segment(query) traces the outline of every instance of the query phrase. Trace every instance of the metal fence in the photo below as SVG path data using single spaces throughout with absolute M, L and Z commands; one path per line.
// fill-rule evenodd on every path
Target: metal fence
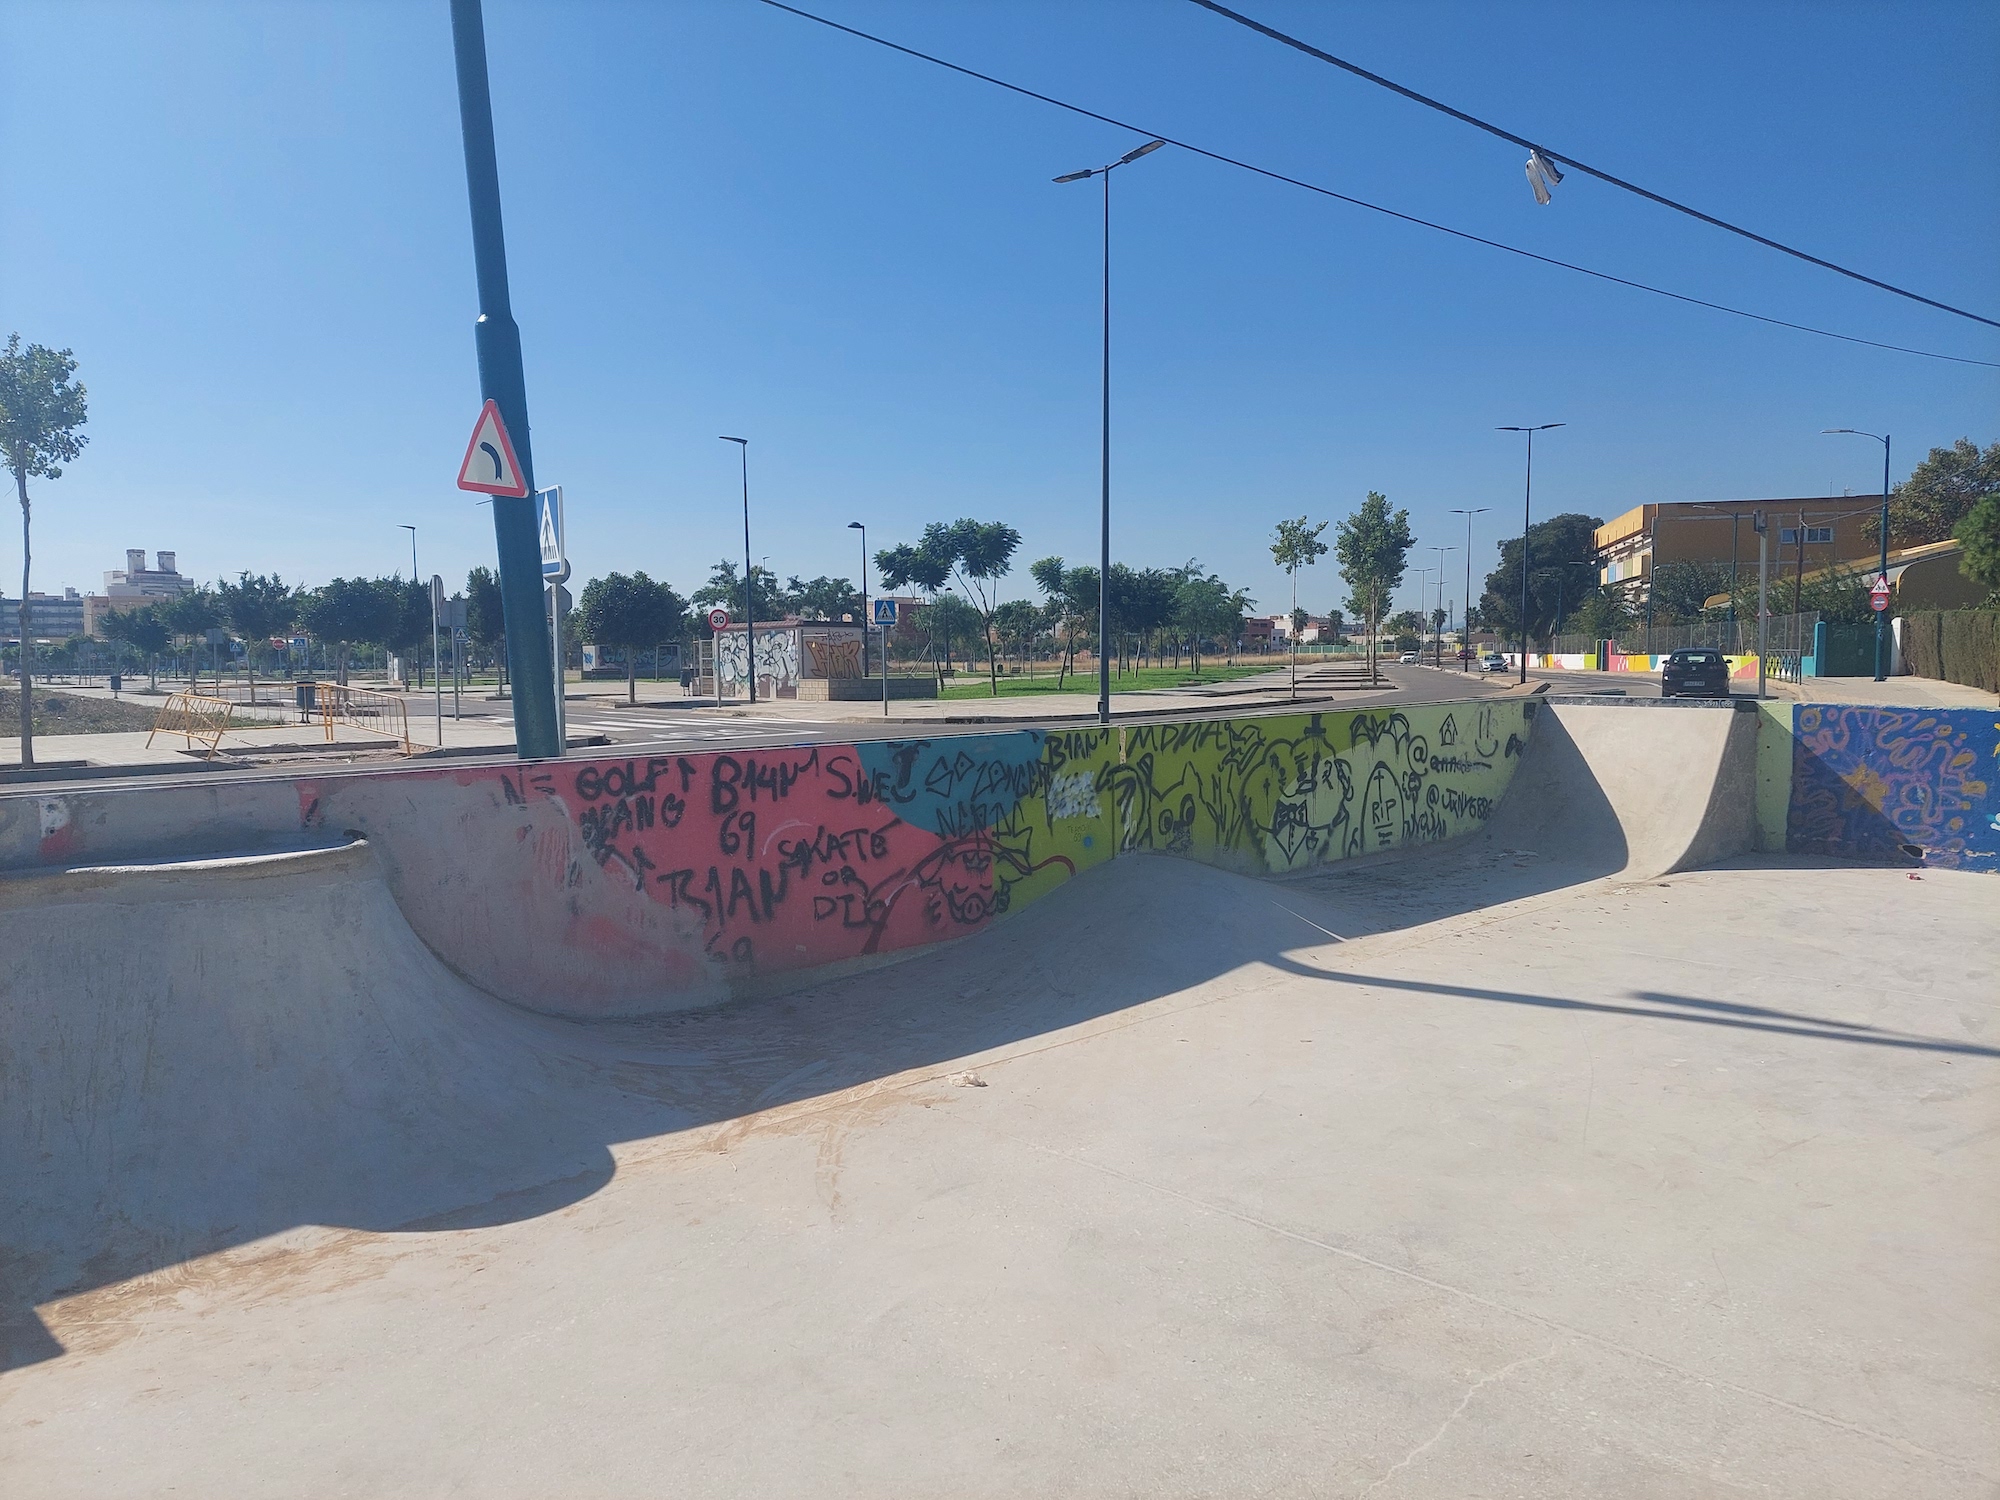
M 1757 621 L 1752 617 L 1733 620 L 1703 621 L 1687 624 L 1636 624 L 1618 633 L 1613 641 L 1618 650 L 1631 655 L 1657 655 L 1688 648 L 1716 649 L 1727 655 L 1755 655 L 1758 643 Z M 1766 644 L 1769 653 L 1810 654 L 1815 630 L 1821 618 L 1816 610 L 1772 617 L 1767 621 Z M 1549 649 L 1553 654 L 1587 654 L 1597 650 L 1597 639 L 1572 632 L 1554 638 Z

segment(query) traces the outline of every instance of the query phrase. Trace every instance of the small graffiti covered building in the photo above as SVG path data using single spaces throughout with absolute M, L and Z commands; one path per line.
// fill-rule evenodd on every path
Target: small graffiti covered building
M 858 689 L 868 673 L 868 644 L 863 626 L 849 622 L 788 618 L 755 624 L 756 696 L 760 699 L 828 699 L 863 695 Z M 745 624 L 736 620 L 717 633 L 714 642 L 715 693 L 723 701 L 748 699 L 749 649 Z M 837 684 L 854 684 L 852 691 L 843 693 Z

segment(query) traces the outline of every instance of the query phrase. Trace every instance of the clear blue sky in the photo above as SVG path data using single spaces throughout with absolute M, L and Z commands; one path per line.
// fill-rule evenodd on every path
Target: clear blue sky
M 488 0 L 487 23 L 515 307 L 523 331 L 539 479 L 566 485 L 578 576 L 639 567 L 691 590 L 718 556 L 742 554 L 735 453 L 716 433 L 750 435 L 755 552 L 781 574 L 856 573 L 855 518 L 878 547 L 957 515 L 1007 519 L 1025 533 L 1015 592 L 1034 557 L 1096 555 L 1099 212 L 1095 184 L 1051 185 L 1140 141 L 741 0 L 622 5 Z M 454 580 L 494 555 L 488 514 L 452 485 L 479 398 L 470 329 L 476 308 L 445 3 L 14 3 L 1 10 L 0 331 L 75 350 L 92 397 L 91 448 L 61 481 L 38 488 L 36 584 L 94 588 L 128 545 L 172 548 L 202 578 L 251 568 L 302 582 L 409 567 L 405 521 L 421 526 L 422 569 Z M 1643 501 L 1869 491 L 1880 475 L 1872 444 L 1817 435 L 1828 425 L 1893 430 L 1901 473 L 1932 444 L 2000 439 L 2000 372 L 1842 345 L 1674 304 L 1458 243 L 1168 149 L 1119 174 L 1115 198 L 1114 467 L 1117 557 L 1138 566 L 1199 558 L 1275 610 L 1287 596 L 1265 546 L 1279 516 L 1340 517 L 1374 487 L 1408 508 L 1422 544 L 1465 545 L 1451 506 L 1487 505 L 1472 559 L 1482 573 L 1520 506 L 1521 448 L 1496 423 L 1567 421 L 1537 448 L 1536 511 L 1610 515 Z M 2000 7 L 1961 4 L 1361 5 L 1241 0 L 1241 9 L 1570 154 L 1887 279 L 2000 316 Z M 2000 333 L 1845 282 L 1574 176 L 1540 209 L 1523 181 L 1521 152 L 1173 0 L 993 4 L 828 0 L 807 7 L 1074 101 L 1404 210 L 1681 291 L 1890 342 L 2000 360 Z M 1304 578 L 1301 602 L 1323 610 L 1343 594 L 1328 558 Z M 0 570 L 18 588 L 18 541 L 1 541 Z

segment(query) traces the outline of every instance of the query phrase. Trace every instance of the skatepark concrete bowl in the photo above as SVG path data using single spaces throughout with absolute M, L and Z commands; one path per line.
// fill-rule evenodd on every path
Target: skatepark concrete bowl
M 2000 1474 L 1994 1407 L 2000 1331 L 1995 882 L 1961 869 L 1874 865 L 1767 850 L 1771 719 L 1725 707 L 1549 704 L 1531 715 L 1503 792 L 1471 829 L 1309 861 L 1251 828 L 1231 847 L 1184 823 L 1166 736 L 1013 785 L 1113 834 L 1118 849 L 954 938 L 733 983 L 701 980 L 662 1005 L 550 1008 L 532 975 L 506 1000 L 477 949 L 508 913 L 453 919 L 443 899 L 530 900 L 505 877 L 421 886 L 473 815 L 460 791 L 397 777 L 248 789 L 217 827 L 207 788 L 19 803 L 40 856 L 0 878 L 0 935 L 13 962 L 0 1015 L 0 1471 L 19 1495 L 776 1493 L 1990 1495 Z M 520 845 L 574 903 L 624 867 L 551 853 L 549 805 L 516 808 L 475 847 Z M 1340 826 L 1283 772 L 1265 832 Z M 1355 769 L 1313 780 L 1382 817 Z M 583 986 L 597 997 L 634 993 L 608 963 Z

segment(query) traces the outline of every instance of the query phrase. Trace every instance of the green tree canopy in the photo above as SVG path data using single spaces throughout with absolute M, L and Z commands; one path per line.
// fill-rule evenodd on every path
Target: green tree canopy
M 1660 564 L 1653 571 L 1650 582 L 1652 614 L 1656 621 L 1672 623 L 1690 623 L 1703 618 L 1708 598 L 1729 592 L 1732 583 L 1730 568 L 1724 563 L 1703 560 L 1683 559 Z M 1569 596 L 1570 602 L 1579 602 L 1573 589 Z
M 2000 602 L 2000 493 L 1991 493 L 1982 497 L 1959 523 L 1954 533 L 1965 549 L 1960 565 L 1962 573 L 1989 589 L 1989 602 Z
M 1599 587 L 1594 533 L 1602 520 L 1578 513 L 1565 513 L 1534 524 L 1530 529 L 1528 636 L 1546 642 L 1555 632 L 1558 612 L 1567 615 Z M 1499 566 L 1487 575 L 1479 609 L 1480 623 L 1506 637 L 1521 637 L 1521 538 L 1513 537 L 1501 542 Z
M 803 582 L 795 576 L 787 580 L 784 591 L 789 611 L 803 619 L 836 621 L 845 617 L 860 622 L 862 602 L 859 590 L 845 577 L 822 576 Z
M 294 622 L 298 603 L 294 590 L 277 575 L 266 576 L 242 572 L 234 584 L 224 581 L 218 583 L 216 593 L 218 608 L 233 630 L 244 640 L 247 658 L 252 672 L 252 692 L 254 698 L 256 653 L 261 649 L 269 652 L 271 639 L 288 631 Z
M 686 629 L 688 605 L 673 589 L 640 571 L 628 576 L 615 572 L 589 582 L 583 590 L 574 627 L 581 640 L 622 650 L 626 667 L 628 703 L 636 702 L 636 664 L 641 650 L 681 638 Z
M 89 441 L 76 430 L 87 423 L 87 390 L 73 379 L 78 364 L 69 349 L 53 350 L 37 343 L 22 347 L 19 333 L 11 333 L 0 356 L 0 458 L 14 477 L 22 519 L 22 588 L 19 619 L 20 765 L 34 766 L 32 713 L 32 635 L 30 628 L 31 559 L 31 504 L 27 481 L 30 477 L 56 480 Z
M 987 650 L 991 691 L 997 696 L 997 651 L 993 631 L 994 612 L 999 602 L 998 583 L 1011 569 L 1012 559 L 1021 542 L 1020 532 L 1002 521 L 982 522 L 965 517 L 951 523 L 928 523 L 915 544 L 906 543 L 878 551 L 875 558 L 886 589 L 916 586 L 936 600 L 948 584 L 956 584 L 963 602 L 977 615 Z
M 1983 498 L 2000 493 L 2000 442 L 1982 449 L 1963 436 L 1949 448 L 1934 448 L 1892 492 L 1890 511 L 1890 545 L 1898 548 L 1948 540 Z M 1873 544 L 1879 536 L 1879 517 L 1870 517 L 1866 523 L 1865 534 Z
M 733 620 L 742 621 L 745 599 L 742 573 L 733 561 L 725 558 L 713 564 L 708 580 L 692 595 L 691 602 L 705 610 L 718 606 L 728 610 Z M 751 595 L 757 620 L 761 622 L 777 619 L 788 613 L 789 601 L 780 588 L 776 575 L 759 564 L 751 567 Z M 704 637 L 710 633 L 703 622 Z
M 1406 510 L 1391 511 L 1386 496 L 1371 490 L 1356 511 L 1338 524 L 1335 547 L 1339 568 L 1350 589 L 1348 607 L 1361 621 L 1370 638 L 1369 655 L 1371 678 L 1377 671 L 1376 637 L 1384 614 L 1407 569 L 1407 554 L 1414 544 Z
M 157 605 L 147 605 L 130 611 L 111 611 L 101 620 L 99 628 L 106 639 L 130 645 L 147 659 L 149 671 L 149 687 L 157 687 L 157 661 L 159 654 L 167 649 L 173 638 L 173 633 L 162 619 Z
M 469 571 L 466 584 L 466 628 L 469 638 L 483 650 L 497 650 L 505 639 L 504 603 L 497 576 L 493 571 L 483 566 L 476 566 Z

